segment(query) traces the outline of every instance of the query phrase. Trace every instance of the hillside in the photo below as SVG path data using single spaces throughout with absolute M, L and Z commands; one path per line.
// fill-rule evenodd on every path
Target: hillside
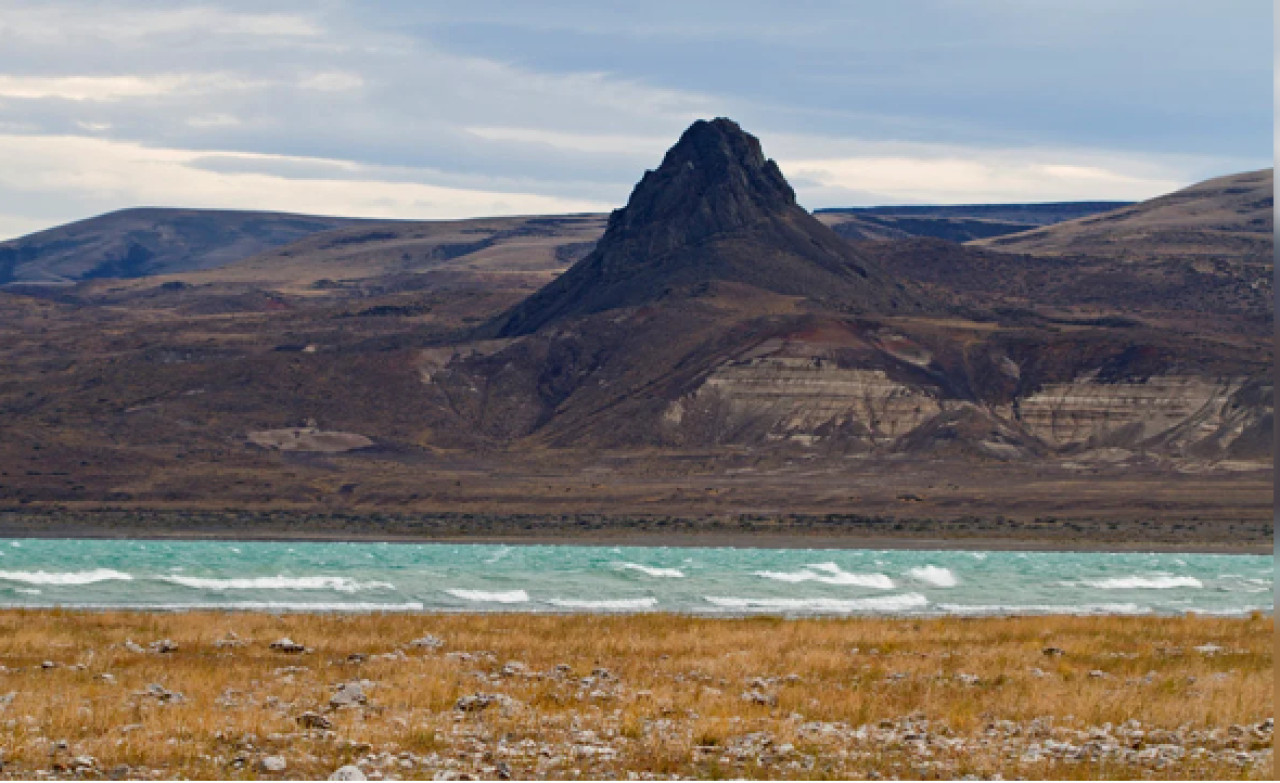
M 598 215 L 399 223 L 371 222 L 324 232 L 219 268 L 131 279 L 92 279 L 27 296 L 0 294 L 0 506 L 375 510 L 463 514 L 726 514 L 801 513 L 948 519 L 1056 519 L 1067 496 L 1073 514 L 1094 520 L 1193 520 L 1211 526 L 1270 520 L 1271 345 L 1269 332 L 1245 326 L 1231 296 L 1205 296 L 1192 277 L 1149 278 L 1112 259 L 1014 254 L 934 239 L 847 243 L 797 205 L 789 186 L 755 139 L 730 122 L 694 126 L 610 219 Z M 1199 312 L 1170 307 L 1199 301 Z
M 355 219 L 247 211 L 153 208 L 135 208 L 109 213 L 0 243 L 0 283 L 63 283 L 98 278 L 126 278 L 198 270 L 226 265 L 274 247 L 288 244 L 308 235 L 361 223 Z
M 1211 265 L 1216 262 L 1237 262 L 1249 265 L 1271 264 L 1273 241 L 1273 169 L 1265 169 L 1211 179 L 1167 195 L 1104 213 L 1016 234 L 977 240 L 973 244 L 1003 251 L 1049 256 L 1081 255 L 1139 262 L 1179 259 Z
M 961 242 L 1022 232 L 1127 206 L 1133 202 L 1107 201 L 941 206 L 891 206 L 852 208 L 831 208 L 815 210 L 815 216 L 838 234 L 850 240 L 890 240 L 925 237 Z

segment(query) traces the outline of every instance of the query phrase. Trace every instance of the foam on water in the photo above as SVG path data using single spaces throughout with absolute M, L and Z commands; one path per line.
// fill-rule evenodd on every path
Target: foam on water
M 595 600 L 553 598 L 547 599 L 546 603 L 563 608 L 602 611 L 636 611 L 653 608 L 658 604 L 658 599 L 651 597 L 642 597 L 644 598 Z
M 617 566 L 622 569 L 639 572 L 651 577 L 662 578 L 684 578 L 685 574 L 681 570 L 674 568 L 657 567 L 629 562 L 622 562 Z
M 128 581 L 134 578 L 129 574 L 107 568 L 100 568 L 87 571 L 69 572 L 25 571 L 0 571 L 0 580 L 19 582 L 30 584 L 57 585 L 85 585 L 99 582 L 116 580 L 121 581 Z
M 825 613 L 880 612 L 897 612 L 920 608 L 928 605 L 928 599 L 917 592 L 897 595 L 855 599 L 819 598 L 779 598 L 775 597 L 755 598 L 706 596 L 705 600 L 713 605 L 727 609 L 746 611 L 814 612 Z
M 756 576 L 773 580 L 791 583 L 814 582 L 833 585 L 855 586 L 876 589 L 893 589 L 895 585 L 891 578 L 883 574 L 862 574 L 846 572 L 833 562 L 806 565 L 803 569 L 796 571 L 773 571 L 765 570 L 752 572 Z
M 528 593 L 523 590 L 497 591 L 489 591 L 469 589 L 447 589 L 447 593 L 461 599 L 470 601 L 508 604 L 525 603 L 529 601 Z
M 207 602 L 165 602 L 153 603 L 131 602 L 112 603 L 92 602 L 65 603 L 61 606 L 76 609 L 99 610 L 111 610 L 115 609 L 159 611 L 242 611 L 287 612 L 421 612 L 426 608 L 422 602 L 414 601 L 395 603 L 361 602 L 298 602 L 276 601 L 236 601 L 223 603 Z M 26 604 L 0 603 L 0 608 L 21 608 Z
M 1187 576 L 1153 575 L 1146 576 L 1135 575 L 1133 576 L 1080 580 L 1083 585 L 1097 589 L 1149 589 L 1202 588 L 1203 584 L 1198 578 Z
M 950 569 L 933 565 L 927 565 L 909 569 L 908 574 L 911 578 L 937 587 L 946 588 L 956 587 L 959 583 L 958 579 Z
M 1271 612 L 1275 560 L 1271 555 L 887 550 L 607 547 L 557 545 L 309 543 L 28 539 L 15 548 L 0 539 L 0 601 L 12 606 L 363 612 L 398 611 L 615 612 L 667 611 L 700 614 L 874 614 L 907 616 L 997 614 L 1182 614 L 1186 612 L 1240 616 L 1256 610 Z
M 939 603 L 936 608 L 945 613 L 950 614 L 983 616 L 988 615 L 1049 615 L 1053 614 L 1072 615 L 1097 615 L 1104 614 L 1135 615 L 1150 614 L 1152 610 L 1134 603 L 1062 604 L 988 604 L 972 605 L 945 603 Z
M 239 577 L 222 579 L 207 577 L 195 577 L 176 575 L 159 576 L 157 580 L 192 588 L 218 591 L 231 590 L 330 590 L 347 593 L 352 593 L 364 590 L 394 589 L 394 584 L 382 581 L 368 581 L 362 582 L 348 577 L 323 575 L 294 577 L 281 575 L 264 577 Z

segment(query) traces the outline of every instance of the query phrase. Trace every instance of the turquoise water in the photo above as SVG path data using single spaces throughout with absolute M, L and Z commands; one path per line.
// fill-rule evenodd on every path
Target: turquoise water
M 0 539 L 0 606 L 176 609 L 215 608 L 287 611 L 467 611 L 598 612 L 666 611 L 703 614 L 859 614 L 880 615 L 1093 613 L 1132 614 L 1196 612 L 1229 615 L 1273 610 L 1274 562 L 1273 556 L 1188 554 L 531 546 L 429 544 Z

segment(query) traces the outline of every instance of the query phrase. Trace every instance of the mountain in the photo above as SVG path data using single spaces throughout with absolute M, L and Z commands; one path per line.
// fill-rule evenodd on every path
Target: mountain
M 611 214 L 605 233 L 594 250 L 553 282 L 490 326 L 497 336 L 528 334 L 553 323 L 598 312 L 650 303 L 669 296 L 689 296 L 714 283 L 736 283 L 787 296 L 803 297 L 848 312 L 909 312 L 925 306 L 918 293 L 897 282 L 796 203 L 795 195 L 774 161 L 765 158 L 759 141 L 726 118 L 691 124 L 655 171 L 647 171 L 634 189 L 625 207 Z
M 557 448 L 607 447 L 716 448 L 791 444 L 851 453 L 932 455 L 954 459 L 1030 460 L 1106 449 L 1132 456 L 1152 452 L 1205 457 L 1256 455 L 1270 416 L 1260 399 L 1267 363 L 1242 346 L 1257 335 L 1207 332 L 1185 321 L 1170 329 L 1167 298 L 1142 299 L 1117 279 L 1091 268 L 1091 290 L 1072 289 L 1072 262 L 1001 253 L 937 240 L 840 245 L 832 232 L 796 205 L 792 191 L 755 139 L 724 119 L 691 125 L 655 171 L 647 171 L 594 250 L 557 279 L 424 367 L 424 374 L 466 431 L 503 443 L 530 442 Z
M 92 279 L 62 286 L 9 286 L 0 297 L 0 506 L 235 508 L 462 513 L 479 525 L 491 513 L 773 514 L 794 511 L 947 519 L 1006 516 L 1046 521 L 1068 511 L 1098 519 L 1208 520 L 1229 537 L 1232 523 L 1271 519 L 1272 341 L 1250 280 L 1198 258 L 1136 263 L 1098 256 L 1036 256 L 927 238 L 847 243 L 795 205 L 790 188 L 753 138 L 726 120 L 694 124 L 614 215 L 359 223 L 320 232 L 222 267 L 132 279 Z
M 357 219 L 309 216 L 266 212 L 155 208 L 135 208 L 109 213 L 0 243 L 0 283 L 63 283 L 98 278 L 129 278 L 219 267 L 297 240 L 308 235 L 361 223 Z
M 1131 205 L 1134 202 L 1112 201 L 1087 201 L 1014 204 L 936 206 L 924 205 L 818 209 L 814 215 L 844 238 L 852 240 L 890 240 L 926 237 L 962 242 L 1021 232 Z
M 1273 168 L 1213 178 L 1176 192 L 1116 210 L 1029 231 L 977 241 L 972 244 L 1000 250 L 1044 256 L 1080 255 L 1138 262 L 1178 259 L 1211 262 L 1222 258 L 1254 265 L 1271 263 L 1273 242 Z

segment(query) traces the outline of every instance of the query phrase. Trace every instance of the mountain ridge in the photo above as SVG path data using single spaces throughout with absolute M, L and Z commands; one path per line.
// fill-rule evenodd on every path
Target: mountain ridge
M 485 328 L 483 333 L 504 338 L 532 333 L 552 323 L 597 312 L 641 305 L 667 297 L 695 295 L 713 283 L 738 283 L 785 295 L 798 296 L 857 312 L 907 312 L 927 308 L 926 299 L 886 273 L 797 204 L 794 193 L 774 161 L 764 157 L 760 142 L 731 120 L 720 118 L 693 123 L 664 157 L 661 166 L 643 175 L 624 207 L 611 214 L 605 233 L 593 251 L 555 280 Z

